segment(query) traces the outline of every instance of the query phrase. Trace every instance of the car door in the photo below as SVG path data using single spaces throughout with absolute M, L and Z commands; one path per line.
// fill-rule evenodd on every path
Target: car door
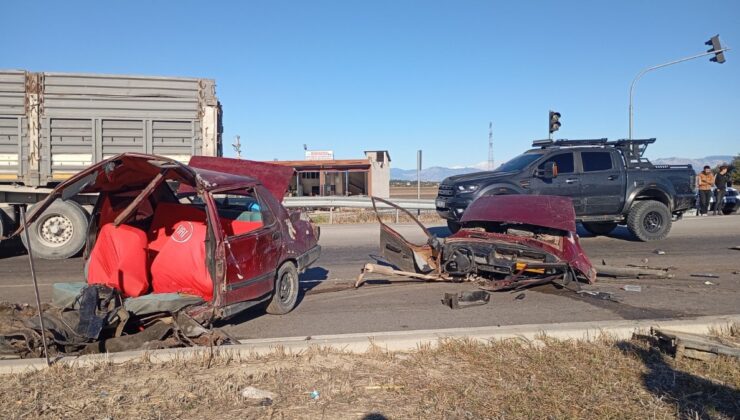
M 581 181 L 585 215 L 611 215 L 621 213 L 624 202 L 625 175 L 621 168 L 620 157 L 614 152 L 607 150 L 596 150 L 592 151 L 583 151 L 579 152 L 581 163 L 582 173 L 580 177 Z
M 259 197 L 254 189 L 248 188 L 213 195 L 219 214 L 219 221 L 224 234 L 226 261 L 226 279 L 223 287 L 224 305 L 256 299 L 272 292 L 276 271 L 282 248 L 281 230 L 276 218 L 269 207 Z
M 550 179 L 546 179 L 535 174 L 530 184 L 530 189 L 534 194 L 543 195 L 547 195 L 566 196 L 572 199 L 576 214 L 581 214 L 583 207 L 581 192 L 580 175 L 577 171 L 575 163 L 574 152 L 570 151 L 564 151 L 560 152 L 556 152 L 542 160 L 538 165 L 536 171 L 544 170 L 545 166 L 548 162 L 555 162 L 557 169 L 557 176 Z

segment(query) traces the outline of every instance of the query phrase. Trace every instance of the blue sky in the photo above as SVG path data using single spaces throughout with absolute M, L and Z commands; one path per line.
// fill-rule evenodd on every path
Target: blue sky
M 416 149 L 424 149 L 424 166 L 451 166 L 475 164 L 486 160 L 488 121 L 494 122 L 495 157 L 497 164 L 528 148 L 532 140 L 547 137 L 547 111 L 552 108 L 563 113 L 559 138 L 627 137 L 628 86 L 641 68 L 705 51 L 704 41 L 719 32 L 725 45 L 738 48 L 727 53 L 727 62 L 720 65 L 703 58 L 647 74 L 636 88 L 635 137 L 658 137 L 648 152 L 649 157 L 692 157 L 740 153 L 740 1 L 636 1 L 537 2 L 533 1 L 250 1 L 246 2 L 158 1 L 4 1 L 0 4 L 2 49 L 0 68 L 19 68 L 34 71 L 64 71 L 207 77 L 217 79 L 217 92 L 224 109 L 224 150 L 230 155 L 233 135 L 240 134 L 245 157 L 261 160 L 302 158 L 304 142 L 312 149 L 334 149 L 336 158 L 355 158 L 368 149 L 389 149 L 394 167 L 415 168 Z

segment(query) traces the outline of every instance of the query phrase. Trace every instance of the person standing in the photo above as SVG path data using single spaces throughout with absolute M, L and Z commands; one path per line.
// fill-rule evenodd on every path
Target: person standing
M 728 168 L 725 164 L 719 167 L 719 173 L 715 176 L 716 196 L 716 202 L 714 211 L 714 215 L 722 215 L 723 201 L 730 178 L 728 172 Z
M 710 166 L 704 166 L 703 171 L 698 175 L 697 180 L 699 195 L 700 206 L 699 211 L 700 216 L 707 216 L 712 191 L 712 186 L 714 185 L 715 179 Z

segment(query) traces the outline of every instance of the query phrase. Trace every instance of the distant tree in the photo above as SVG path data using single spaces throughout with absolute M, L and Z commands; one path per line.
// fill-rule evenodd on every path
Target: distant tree
M 734 159 L 732 165 L 734 169 L 732 173 L 732 182 L 733 186 L 737 187 L 740 183 L 740 153 L 738 153 L 738 154 Z

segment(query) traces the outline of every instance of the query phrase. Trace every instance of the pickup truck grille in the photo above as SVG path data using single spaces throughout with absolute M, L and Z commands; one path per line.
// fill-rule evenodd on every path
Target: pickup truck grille
M 440 196 L 449 197 L 454 196 L 454 189 L 452 185 L 442 184 L 440 184 L 438 192 L 439 197 Z

